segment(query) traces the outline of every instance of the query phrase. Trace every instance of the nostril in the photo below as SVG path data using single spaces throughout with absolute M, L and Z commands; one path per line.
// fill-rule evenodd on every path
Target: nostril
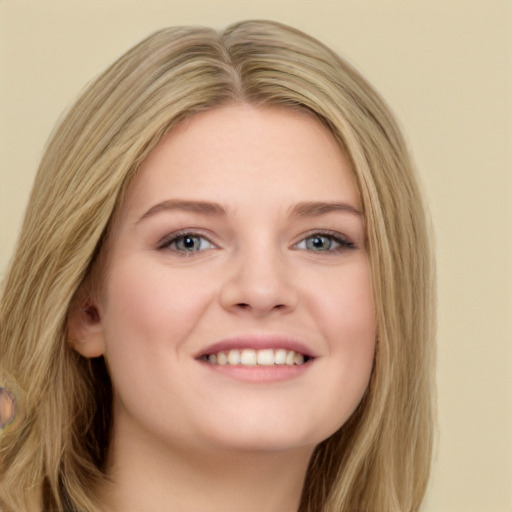
M 247 303 L 239 303 L 235 305 L 240 309 L 249 310 L 253 309 L 251 305 Z M 270 309 L 282 309 L 286 307 L 286 305 L 284 304 L 276 304 Z

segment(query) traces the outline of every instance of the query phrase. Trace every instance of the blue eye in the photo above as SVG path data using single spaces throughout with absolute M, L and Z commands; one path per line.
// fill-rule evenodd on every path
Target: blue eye
M 318 236 L 308 237 L 305 241 L 305 245 L 308 250 L 319 251 L 324 251 L 331 250 L 335 242 L 332 238 L 327 236 L 317 235 Z
M 298 249 L 316 252 L 329 252 L 327 253 L 338 252 L 347 249 L 351 249 L 355 247 L 355 244 L 346 240 L 338 235 L 323 233 L 315 233 L 300 241 L 295 247 Z
M 164 239 L 158 246 L 159 249 L 169 249 L 177 252 L 188 253 L 192 253 L 202 251 L 213 248 L 214 246 L 209 240 L 202 236 L 192 233 L 185 233 L 181 234 L 174 234 L 169 238 Z

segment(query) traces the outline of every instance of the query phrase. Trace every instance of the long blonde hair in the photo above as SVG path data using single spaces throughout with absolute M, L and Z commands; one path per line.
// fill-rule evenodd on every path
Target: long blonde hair
M 318 446 L 312 458 L 303 489 L 300 512 L 416 511 L 423 497 L 430 470 L 433 425 L 434 303 L 433 267 L 426 216 L 407 150 L 391 113 L 371 86 L 339 56 L 311 37 L 277 22 L 249 21 L 233 25 L 221 32 L 195 26 L 160 30 L 130 50 L 88 87 L 65 117 L 50 140 L 37 175 L 13 262 L 5 280 L 1 306 L 0 383 L 14 393 L 20 414 L 0 437 L 0 508 L 6 512 L 68 511 L 97 512 L 100 506 L 92 492 L 106 477 L 105 461 L 110 439 L 112 386 L 102 358 L 89 360 L 78 355 L 66 342 L 67 316 L 72 300 L 89 275 L 103 247 L 112 218 L 133 175 L 155 145 L 179 122 L 192 114 L 235 101 L 310 111 L 331 130 L 351 164 L 359 189 L 365 217 L 377 321 L 377 346 L 371 382 L 360 407 L 340 430 Z

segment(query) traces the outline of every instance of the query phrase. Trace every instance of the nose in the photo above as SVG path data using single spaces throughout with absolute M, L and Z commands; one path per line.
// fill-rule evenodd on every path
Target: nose
M 299 294 L 293 283 L 290 266 L 280 254 L 278 250 L 272 250 L 261 248 L 257 251 L 251 250 L 241 251 L 230 264 L 230 270 L 221 290 L 220 301 L 223 308 L 232 312 L 250 314 L 257 317 L 262 317 L 278 311 L 283 314 L 294 310 L 297 306 Z

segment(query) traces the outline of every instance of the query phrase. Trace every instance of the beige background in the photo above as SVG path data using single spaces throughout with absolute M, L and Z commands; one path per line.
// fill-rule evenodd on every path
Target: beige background
M 405 130 L 429 198 L 436 228 L 439 259 L 439 338 L 438 369 L 440 438 L 430 487 L 423 512 L 512 512 L 512 499 L 512 61 L 512 0 L 330 0 L 252 0 L 44 0 L 0 0 L 0 273 L 4 273 L 12 251 L 37 163 L 54 122 L 87 82 L 126 49 L 157 28 L 177 24 L 202 24 L 220 27 L 240 19 L 259 17 L 284 21 L 313 34 L 345 55 L 374 83 L 391 104 Z

